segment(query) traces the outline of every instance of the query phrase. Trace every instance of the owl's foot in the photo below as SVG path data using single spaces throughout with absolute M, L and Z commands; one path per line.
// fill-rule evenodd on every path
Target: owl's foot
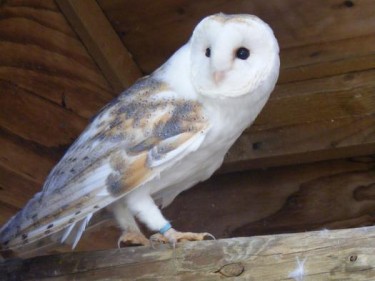
M 118 247 L 139 246 L 141 245 L 146 246 L 150 246 L 150 241 L 140 232 L 135 231 L 132 231 L 128 232 L 123 232 L 123 233 L 118 240 Z
M 165 234 L 157 233 L 153 235 L 150 237 L 151 243 L 169 243 L 175 246 L 175 244 L 179 242 L 194 241 L 201 241 L 206 239 L 204 238 L 210 238 L 214 240 L 215 240 L 215 238 L 212 234 L 208 233 L 203 233 L 183 232 L 179 232 L 172 228 L 171 228 L 164 233 Z

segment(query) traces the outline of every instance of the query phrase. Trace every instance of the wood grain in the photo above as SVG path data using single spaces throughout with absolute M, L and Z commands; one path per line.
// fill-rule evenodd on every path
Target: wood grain
M 325 60 L 326 53 L 320 51 L 320 45 L 327 47 L 333 42 L 355 37 L 366 37 L 375 34 L 375 19 L 373 15 L 373 0 L 351 1 L 341 1 L 331 0 L 322 2 L 312 1 L 307 3 L 296 0 L 279 1 L 275 0 L 266 1 L 258 0 L 251 1 L 241 0 L 228 1 L 222 0 L 197 1 L 179 0 L 172 0 L 164 1 L 162 6 L 157 2 L 151 2 L 143 0 L 132 0 L 128 1 L 114 0 L 99 0 L 98 2 L 111 22 L 117 32 L 121 37 L 124 44 L 133 55 L 134 59 L 145 73 L 149 73 L 164 62 L 172 53 L 188 40 L 194 27 L 200 19 L 208 15 L 220 12 L 229 13 L 248 13 L 257 15 L 271 25 L 279 41 L 282 51 L 282 66 L 285 59 L 283 53 L 285 49 L 301 47 L 313 44 L 315 47 L 311 54 L 321 61 Z M 341 52 L 336 53 L 336 57 L 346 58 L 346 45 L 341 43 Z M 356 48 L 359 52 L 363 45 L 358 43 Z M 293 62 L 299 65 L 299 58 Z M 347 2 L 354 3 L 351 7 Z
M 15 85 L 36 95 L 53 102 L 84 117 L 88 118 L 114 96 L 107 83 L 74 33 L 70 30 L 68 24 L 58 10 L 54 11 L 37 7 L 37 2 L 34 3 L 35 7 L 31 3 L 22 5 L 22 1 L 9 1 L 0 8 L 0 51 L 0 79 Z
M 114 90 L 119 93 L 133 84 L 135 80 L 141 77 L 141 73 L 138 67 L 132 59 L 131 54 L 127 51 L 100 8 L 95 1 L 86 1 L 58 0 L 57 3 L 67 19 L 75 30 L 90 53 L 101 69 L 104 75 L 112 86 Z
M 64 254 L 34 258 L 26 260 L 10 260 L 0 264 L 0 275 L 3 280 L 19 280 L 32 279 L 55 280 L 101 280 L 106 279 L 139 280 L 219 280 L 227 278 L 231 280 L 303 280 L 315 281 L 326 280 L 375 280 L 375 257 L 373 249 L 375 245 L 375 227 L 354 229 L 346 230 L 312 232 L 244 238 L 237 238 L 212 241 L 193 242 L 180 244 L 174 249 L 168 246 L 161 246 L 155 249 L 142 247 L 101 251 Z M 304 271 L 300 279 L 292 278 L 292 274 L 302 264 Z
M 34 191 L 39 188 L 38 183 L 29 178 L 23 177 L 10 170 L 6 167 L 0 166 L 0 187 L 1 193 L 0 202 L 2 203 L 11 205 L 19 209 L 21 209 L 30 198 L 30 197 L 34 195 Z
M 0 224 L 2 224 L 31 198 L 41 188 L 45 178 L 52 167 L 60 158 L 66 149 L 84 128 L 90 117 L 115 95 L 90 56 L 53 0 L 8 0 L 0 4 L 0 166 Z
M 250 129 L 245 132 L 234 145 L 228 154 L 222 171 L 230 171 L 252 168 L 258 168 L 298 163 L 302 163 L 362 155 L 375 154 L 375 85 L 373 78 L 375 74 L 375 70 L 370 70 L 311 80 L 284 84 L 277 86 L 269 101 Z
M 36 181 L 27 176 L 11 170 L 1 160 L 0 167 L 0 225 L 2 225 L 12 216 L 21 209 L 40 187 L 39 182 Z M 4 157 L 4 154 L 1 155 Z
M 34 181 L 40 185 L 44 180 L 47 175 L 48 171 L 56 161 L 55 158 L 58 157 L 61 152 L 56 156 L 57 152 L 49 153 L 47 149 L 42 153 L 39 148 L 34 149 L 34 145 L 31 143 L 20 142 L 18 138 L 16 141 L 13 137 L 3 131 L 0 137 L 1 143 L 0 149 L 1 155 L 1 165 L 12 171 L 16 174 Z
M 0 96 L 0 106 L 2 109 L 0 113 L 0 126 L 4 129 L 9 131 L 28 141 L 36 142 L 36 143 L 50 148 L 62 146 L 68 146 L 77 136 L 87 124 L 87 120 L 72 113 L 66 110 L 62 107 L 39 98 L 7 83 L 0 82 L 0 87 L 8 93 Z M 34 129 L 30 131 L 30 125 Z M 49 137 L 54 135 L 54 138 Z
M 375 157 L 365 157 L 341 161 L 325 161 L 319 163 L 280 167 L 264 170 L 256 170 L 229 174 L 219 175 L 189 190 L 177 197 L 173 203 L 162 213 L 173 222 L 174 227 L 183 231 L 210 232 L 218 238 L 319 230 L 324 228 L 328 229 L 358 227 L 366 225 L 373 225 L 375 221 Z
M 315 42 L 308 45 L 286 48 L 281 45 L 281 71 L 279 79 L 279 84 L 318 78 L 328 77 L 341 74 L 348 74 L 359 71 L 374 69 L 375 63 L 374 48 L 372 47 L 375 43 L 375 27 L 371 35 L 359 36 L 355 34 L 348 38 L 335 41 L 329 40 L 322 42 Z M 353 21 L 354 26 L 357 21 Z

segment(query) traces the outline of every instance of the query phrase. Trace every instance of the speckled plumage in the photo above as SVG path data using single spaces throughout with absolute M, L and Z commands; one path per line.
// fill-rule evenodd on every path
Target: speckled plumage
M 23 246 L 35 243 L 36 249 L 40 239 L 53 234 L 63 243 L 72 235 L 74 247 L 94 213 L 110 205 L 125 217 L 138 216 L 151 230 L 158 231 L 167 221 L 153 202 L 155 200 L 164 206 L 169 204 L 178 193 L 207 178 L 221 165 L 226 152 L 246 127 L 251 124 L 267 100 L 277 80 L 279 66 L 278 45 L 270 28 L 256 17 L 245 15 L 230 16 L 219 14 L 207 18 L 198 25 L 190 41 L 179 50 L 161 67 L 151 75 L 140 80 L 101 110 L 50 173 L 41 191 L 34 196 L 23 209 L 4 225 L 0 231 L 1 248 L 22 251 Z M 237 48 L 242 45 L 257 46 L 259 35 L 264 35 L 264 51 L 254 48 L 248 62 L 237 61 L 237 57 L 229 57 L 232 61 L 226 62 L 226 57 L 236 55 L 219 48 Z M 208 60 L 203 54 L 207 46 L 201 42 L 207 35 L 206 29 L 212 30 L 214 40 L 223 40 L 218 48 L 223 56 L 218 56 L 214 42 L 210 45 L 212 49 L 212 61 L 199 64 L 199 60 Z M 233 46 L 220 36 L 226 32 L 235 36 Z M 220 81 L 214 80 L 216 73 L 220 71 Z M 119 208 L 114 205 L 121 201 L 125 207 Z M 256 41 L 246 38 L 254 33 Z M 257 52 L 266 54 L 258 60 Z
M 155 161 L 159 161 L 168 156 L 168 153 L 177 149 L 196 134 L 200 134 L 208 127 L 201 115 L 201 105 L 195 102 L 176 98 L 151 98 L 162 91 L 168 91 L 167 86 L 152 78 L 146 78 L 137 82 L 134 86 L 107 105 L 95 118 L 74 144 L 70 148 L 48 177 L 41 193 L 37 193 L 27 206 L 12 219 L 1 233 L 3 238 L 7 238 L 14 243 L 28 243 L 33 241 L 29 237 L 29 230 L 34 232 L 38 231 L 39 235 L 33 235 L 33 240 L 66 227 L 67 224 L 81 220 L 94 210 L 104 207 L 135 187 L 141 182 L 149 180 L 153 175 L 151 169 Z M 101 177 L 104 183 L 98 185 L 96 189 L 94 184 L 85 182 L 107 165 Z M 57 224 L 53 222 L 63 218 L 65 222 Z M 70 200 L 61 200 L 63 196 L 68 196 Z M 5 247 L 9 244 L 4 241 Z M 80 182 L 84 188 L 80 187 Z

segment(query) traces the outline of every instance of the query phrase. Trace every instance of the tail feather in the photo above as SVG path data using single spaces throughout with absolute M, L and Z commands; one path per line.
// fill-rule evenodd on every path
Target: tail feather
M 72 245 L 72 249 L 74 249 L 82 236 L 83 233 L 92 217 L 93 214 L 91 212 L 89 215 L 84 218 L 81 222 L 76 234 Z
M 61 239 L 59 236 L 60 243 L 63 243 L 71 245 L 73 250 L 77 245 L 90 221 L 93 215 L 93 213 L 89 213 L 85 218 L 77 222 L 73 223 L 66 228 L 61 236 Z
M 9 258 L 16 257 L 27 258 L 35 256 L 44 255 L 54 252 L 64 252 L 68 251 L 67 245 L 72 245 L 72 250 L 76 247 L 83 234 L 86 229 L 95 229 L 96 225 L 108 220 L 110 218 L 104 217 L 100 217 L 94 220 L 94 224 L 89 226 L 89 223 L 94 214 L 90 213 L 85 218 L 81 220 L 71 224 L 67 227 L 59 231 L 41 239 L 24 245 L 21 247 L 9 250 L 0 249 L 0 256 L 3 256 L 5 258 Z
M 60 243 L 64 243 L 70 234 L 72 230 L 76 224 L 77 223 L 73 223 L 68 227 L 66 228 L 61 238 L 61 239 Z

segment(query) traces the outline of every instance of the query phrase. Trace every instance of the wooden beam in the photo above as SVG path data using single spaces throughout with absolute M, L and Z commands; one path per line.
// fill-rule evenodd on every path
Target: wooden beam
M 273 29 L 281 47 L 281 64 L 283 68 L 288 61 L 290 52 L 297 54 L 292 64 L 305 66 L 304 61 L 315 61 L 316 63 L 313 67 L 317 69 L 320 62 L 326 62 L 325 57 L 337 57 L 333 64 L 345 63 L 345 58 L 349 58 L 348 45 L 347 39 L 351 40 L 352 47 L 358 55 L 366 53 L 373 54 L 373 45 L 362 42 L 357 37 L 374 38 L 375 26 L 375 18 L 373 14 L 373 4 L 371 0 L 357 1 L 340 1 L 330 0 L 323 3 L 315 1 L 302 2 L 298 0 L 281 1 L 275 0 L 264 1 L 260 0 L 245 1 L 241 0 L 225 1 L 208 0 L 204 1 L 186 1 L 164 0 L 162 5 L 155 1 L 144 0 L 132 1 L 120 1 L 96 0 L 113 25 L 127 47 L 132 53 L 140 66 L 146 73 L 150 73 L 164 62 L 168 56 L 188 40 L 194 27 L 203 17 L 220 11 L 226 13 L 247 13 L 257 15 L 268 23 Z M 298 75 L 284 78 L 295 80 L 309 75 L 309 71 L 304 67 Z M 330 67 L 324 66 L 320 68 L 321 75 L 330 72 Z M 304 53 L 299 52 L 300 47 L 310 52 Z M 349 8 L 346 3 L 352 4 Z M 319 74 L 318 70 L 314 74 Z M 296 52 L 289 49 L 293 48 Z
M 243 280 L 307 280 L 311 281 L 324 280 L 375 280 L 375 227 L 364 228 L 329 231 L 310 232 L 291 234 L 226 239 L 213 241 L 191 242 L 180 244 L 174 249 L 169 246 L 157 246 L 156 249 L 145 247 L 137 247 L 91 252 L 81 252 L 38 257 L 25 260 L 9 260 L 0 264 L 0 276 L 2 280 L 21 280 L 32 279 L 55 280 L 95 280 L 110 279 L 133 280 L 216 280 L 224 278 L 230 279 L 237 277 Z
M 235 171 L 252 168 L 260 168 L 311 162 L 333 159 L 375 154 L 375 83 L 373 78 L 375 74 L 375 69 L 355 72 L 317 79 L 296 82 L 278 85 L 264 109 L 251 127 L 241 136 L 228 153 L 222 171 Z
M 309 80 L 326 77 L 331 77 L 335 75 L 346 74 L 375 68 L 375 58 L 372 46 L 375 44 L 375 36 L 358 36 L 354 34 L 350 38 L 334 41 L 330 41 L 318 43 L 318 42 L 303 46 L 287 48 L 283 47 L 280 52 L 281 58 L 281 70 L 278 82 L 283 84 L 298 81 Z
M 61 10 L 86 47 L 88 51 L 101 69 L 104 75 L 114 90 L 118 93 L 122 91 L 134 83 L 134 81 L 140 77 L 141 73 L 138 67 L 133 60 L 130 53 L 126 49 L 119 38 L 96 1 L 56 0 Z

